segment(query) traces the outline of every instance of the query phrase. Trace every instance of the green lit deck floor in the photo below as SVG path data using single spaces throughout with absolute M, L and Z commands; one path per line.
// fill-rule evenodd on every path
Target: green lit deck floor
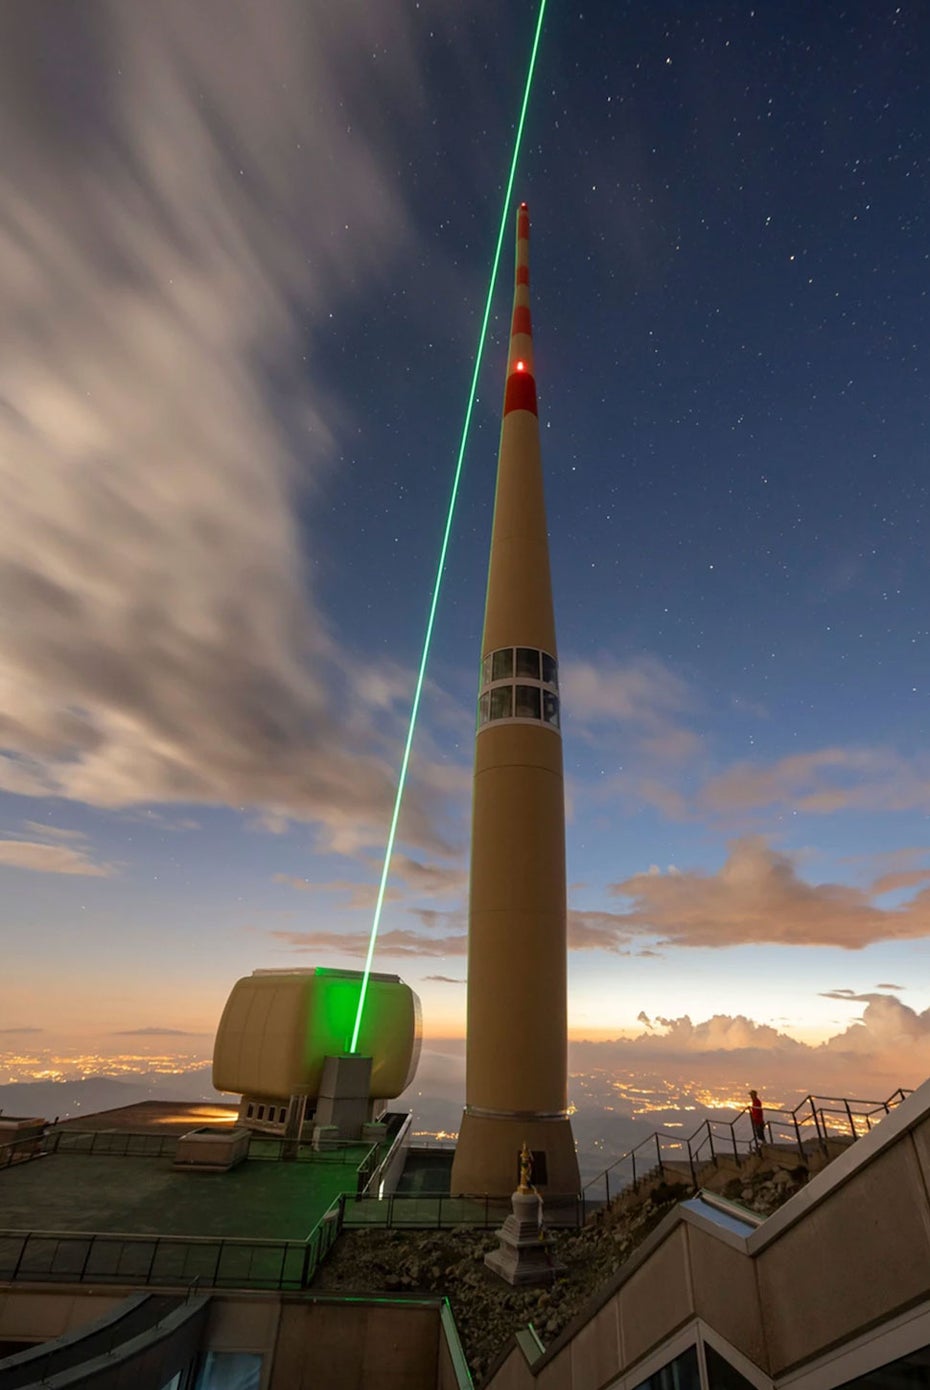
M 302 1159 L 298 1162 L 251 1159 L 225 1174 L 174 1170 L 170 1158 L 120 1157 L 105 1155 L 53 1154 L 0 1171 L 0 1229 L 23 1231 L 85 1232 L 175 1236 L 226 1237 L 303 1241 L 341 1191 L 355 1192 L 356 1168 L 368 1151 L 363 1145 L 344 1152 L 344 1161 Z

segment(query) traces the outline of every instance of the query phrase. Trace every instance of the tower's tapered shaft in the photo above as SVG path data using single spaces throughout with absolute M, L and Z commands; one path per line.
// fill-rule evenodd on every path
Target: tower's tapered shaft
M 452 1172 L 452 1192 L 508 1194 L 518 1185 L 520 1147 L 525 1140 L 534 1155 L 534 1182 L 543 1193 L 574 1194 L 578 1189 L 578 1168 L 567 1110 L 566 957 L 566 906 L 563 779 L 556 647 L 541 466 L 529 300 L 529 217 L 525 203 L 518 209 L 515 289 L 499 455 L 482 654 L 474 783 L 469 921 L 466 1105 Z

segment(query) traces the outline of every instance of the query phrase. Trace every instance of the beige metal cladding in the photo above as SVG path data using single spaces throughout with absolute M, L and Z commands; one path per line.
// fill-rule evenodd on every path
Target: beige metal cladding
M 521 645 L 535 647 L 557 657 L 550 573 L 546 519 L 537 417 L 527 410 L 515 410 L 505 416 L 502 427 L 488 583 L 482 655 L 501 647 Z
M 235 983 L 223 1012 L 214 1043 L 213 1083 L 217 1090 L 286 1101 L 292 1094 L 318 1095 L 325 1057 L 344 1053 L 351 1031 L 360 982 L 358 974 L 271 973 L 250 975 Z M 412 1078 L 419 1047 L 419 1010 L 416 995 L 403 981 L 370 978 L 358 1050 L 372 1057 L 371 1098 L 386 1099 L 400 1095 Z
M 467 1104 L 494 1111 L 560 1111 L 566 1108 L 566 971 L 564 801 L 560 737 L 543 726 L 501 724 L 484 728 L 477 740 L 471 861 L 467 1039 Z
M 482 652 L 482 670 L 474 780 L 469 913 L 466 1107 L 452 1174 L 452 1192 L 510 1192 L 523 1138 L 545 1161 L 547 1192 L 576 1192 L 578 1173 L 567 1110 L 566 903 L 562 745 L 559 729 L 556 648 L 529 307 L 528 214 L 524 204 L 518 212 L 515 294 L 500 442 Z

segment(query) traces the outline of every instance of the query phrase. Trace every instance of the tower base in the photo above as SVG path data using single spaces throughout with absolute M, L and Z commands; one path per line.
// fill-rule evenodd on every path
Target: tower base
M 519 1155 L 524 1141 L 533 1155 L 532 1183 L 543 1196 L 575 1197 L 580 1190 L 580 1178 L 570 1120 L 566 1117 L 543 1119 L 499 1118 L 475 1115 L 466 1110 L 463 1116 L 452 1168 L 450 1190 L 452 1195 L 485 1195 L 509 1197 L 520 1181 Z

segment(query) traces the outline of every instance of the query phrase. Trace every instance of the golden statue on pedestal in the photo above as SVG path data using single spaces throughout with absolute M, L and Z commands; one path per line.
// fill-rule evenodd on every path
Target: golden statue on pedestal
M 520 1181 L 517 1191 L 522 1194 L 528 1194 L 534 1191 L 531 1183 L 533 1159 L 525 1140 L 524 1141 L 520 1153 Z

